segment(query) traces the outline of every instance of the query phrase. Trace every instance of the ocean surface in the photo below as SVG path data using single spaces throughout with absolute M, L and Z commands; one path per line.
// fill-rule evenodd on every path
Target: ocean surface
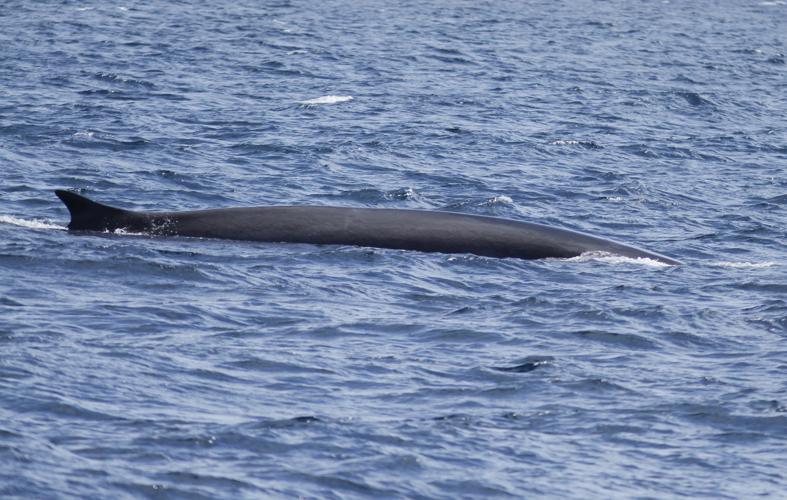
M 0 498 L 568 498 L 783 497 L 787 490 L 787 6 L 784 1 L 403 1 L 8 1 L 0 3 Z M 68 212 L 52 191 L 69 188 L 108 204 L 145 211 L 292 204 L 448 210 L 544 223 L 615 239 L 680 259 L 681 267 L 603 255 L 534 261 L 338 246 L 267 244 L 199 239 L 68 233 Z

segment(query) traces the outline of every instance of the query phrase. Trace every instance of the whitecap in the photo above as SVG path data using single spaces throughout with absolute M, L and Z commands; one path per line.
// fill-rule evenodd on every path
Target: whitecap
M 513 206 L 513 202 L 512 198 L 506 195 L 498 195 L 473 204 L 473 205 L 481 207 L 488 207 L 504 205 L 507 206 Z
M 576 257 L 565 259 L 569 262 L 585 262 L 594 261 L 617 265 L 622 264 L 633 264 L 642 265 L 650 267 L 669 267 L 669 264 L 654 259 L 641 257 L 638 258 L 628 257 L 612 254 L 607 252 L 592 251 L 583 253 Z
M 302 101 L 300 101 L 300 104 L 309 106 L 314 105 L 323 105 L 336 104 L 353 100 L 352 96 L 327 95 L 316 98 Z
M 106 234 L 112 234 L 122 236 L 150 236 L 147 234 L 130 231 L 125 228 L 117 228 L 110 231 L 102 231 Z
M 761 262 L 734 262 L 720 261 L 718 262 L 712 262 L 711 264 L 712 266 L 729 268 L 746 269 L 758 269 L 772 267 L 777 265 L 776 262 L 771 261 Z
M 387 200 L 409 200 L 416 199 L 418 196 L 416 191 L 413 188 L 409 187 L 390 191 L 384 193 L 383 197 Z
M 513 205 L 513 201 L 511 197 L 504 195 L 500 195 L 494 197 L 489 200 L 489 204 L 492 205 L 498 205 L 496 204 L 505 205 Z
M 46 222 L 33 219 L 33 220 L 20 219 L 12 216 L 0 215 L 0 223 L 4 223 L 35 229 L 49 229 L 66 230 L 66 227 Z

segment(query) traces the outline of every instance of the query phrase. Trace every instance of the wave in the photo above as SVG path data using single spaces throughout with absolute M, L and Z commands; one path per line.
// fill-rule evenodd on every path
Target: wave
M 584 140 L 561 140 L 553 140 L 548 144 L 558 146 L 575 146 L 583 148 L 593 150 L 602 149 L 604 148 L 594 141 Z
M 305 100 L 298 103 L 309 106 L 314 105 L 325 105 L 336 104 L 353 100 L 352 96 L 327 95 L 311 99 Z
M 32 220 L 22 219 L 12 216 L 0 215 L 0 223 L 10 224 L 34 229 L 49 229 L 66 230 L 67 227 L 47 222 L 34 219 Z
M 741 269 L 758 269 L 772 267 L 777 266 L 777 263 L 772 261 L 758 262 L 734 262 L 721 261 L 712 263 L 709 265 L 716 267 L 734 268 Z
M 566 259 L 569 262 L 585 262 L 594 261 L 617 265 L 622 264 L 635 264 L 650 267 L 662 268 L 663 267 L 671 267 L 670 265 L 650 258 L 636 258 L 621 256 L 605 252 L 592 251 L 583 253 L 579 256 Z

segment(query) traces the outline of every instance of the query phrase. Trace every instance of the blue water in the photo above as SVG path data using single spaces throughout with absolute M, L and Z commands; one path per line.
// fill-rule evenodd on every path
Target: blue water
M 415 2 L 319 1 L 105 2 L 83 1 L 2 2 L 0 16 L 0 497 L 13 498 L 508 497 L 675 497 L 748 498 L 787 492 L 787 7 L 782 1 L 662 2 Z M 685 261 L 679 268 L 607 256 L 530 261 L 359 248 L 67 233 L 68 213 L 51 191 L 70 188 L 103 202 L 134 209 L 173 210 L 275 204 L 301 204 L 453 210 L 557 225 L 631 243 Z

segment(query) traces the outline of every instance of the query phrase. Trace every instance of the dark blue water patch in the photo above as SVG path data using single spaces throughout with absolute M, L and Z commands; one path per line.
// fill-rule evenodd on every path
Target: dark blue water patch
M 20 123 L 18 124 L 11 124 L 0 127 L 0 135 L 27 140 L 42 141 L 51 141 L 52 136 L 60 135 L 62 129 L 55 126 Z
M 157 88 L 154 83 L 140 78 L 136 78 L 107 72 L 99 72 L 90 75 L 94 80 L 120 85 L 118 86 L 139 87 L 151 89 Z
M 676 95 L 682 98 L 689 104 L 696 107 L 709 107 L 713 108 L 717 106 L 708 98 L 701 95 L 697 93 L 691 92 L 680 92 L 676 92 Z
M 552 363 L 553 359 L 551 358 L 546 358 L 531 360 L 512 366 L 503 366 L 493 367 L 494 370 L 512 373 L 528 373 L 538 369 L 542 369 Z
M 120 100 L 140 100 L 144 98 L 143 96 L 132 92 L 128 92 L 120 90 L 102 89 L 92 89 L 88 90 L 84 90 L 77 92 L 81 95 L 88 97 L 95 98 L 95 97 L 100 98 Z
M 389 202 L 419 201 L 419 194 L 411 188 L 399 188 L 386 191 L 382 191 L 378 189 L 364 189 L 353 191 L 347 191 L 335 194 L 329 194 L 319 195 L 317 199 L 323 199 L 330 202 L 355 202 L 372 205 Z
M 113 151 L 120 151 L 140 148 L 148 145 L 149 141 L 141 137 L 132 137 L 125 139 L 114 138 L 110 135 L 93 131 L 77 132 L 70 138 L 65 141 L 67 145 L 78 148 L 91 149 L 107 149 Z

